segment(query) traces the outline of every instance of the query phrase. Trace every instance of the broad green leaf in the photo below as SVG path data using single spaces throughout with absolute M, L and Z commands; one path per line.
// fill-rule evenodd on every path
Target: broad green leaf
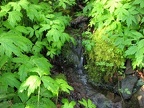
M 88 99 L 88 108 L 96 108 L 95 103 L 94 105 L 90 99 Z
M 23 103 L 16 103 L 12 105 L 11 108 L 25 108 L 25 104 Z
M 130 31 L 130 32 L 135 40 L 138 40 L 143 37 L 143 33 L 142 35 L 140 32 L 134 30 Z
M 144 39 L 143 39 L 139 41 L 138 44 L 138 49 L 144 48 Z M 144 51 L 142 51 L 143 52 L 144 54 Z
M 62 46 L 63 45 L 61 41 L 57 41 L 59 42 L 54 42 L 52 45 L 52 47 L 58 49 L 56 50 L 60 50 Z
M 33 47 L 32 50 L 35 55 L 38 54 L 40 54 L 41 51 L 45 45 L 46 45 L 44 41 L 37 41 Z
M 57 95 L 59 91 L 59 86 L 54 79 L 53 79 L 49 76 L 42 76 L 42 78 L 41 78 L 45 88 L 46 88 L 50 91 L 55 95 Z
M 45 75 L 49 75 L 50 73 L 50 69 L 52 66 L 46 58 L 42 57 L 32 57 L 31 60 L 31 62 L 36 66 L 30 70 L 33 72 L 37 72 L 40 76 L 40 77 Z
M 125 55 L 127 56 L 135 54 L 137 51 L 137 46 L 131 46 L 128 48 L 129 49 L 125 51 Z
M 64 44 L 65 42 L 70 40 L 70 38 L 69 34 L 65 33 L 62 33 L 62 35 L 60 37 L 61 42 Z
M 126 20 L 125 17 L 126 16 L 130 15 L 129 14 L 128 10 L 126 9 L 128 9 L 132 6 L 128 3 L 125 3 L 127 4 L 121 5 L 116 9 L 114 13 L 116 14 L 114 15 L 117 15 L 118 20 L 126 21 L 124 20 Z
M 2 101 L 0 104 L 0 108 L 8 108 L 12 106 L 10 104 L 9 101 Z
M 86 100 L 82 98 L 82 100 L 78 101 L 78 102 L 87 108 L 88 107 L 87 102 Z
M 43 97 L 48 98 L 52 98 L 53 96 L 52 92 L 48 91 L 46 88 L 45 89 L 43 85 L 40 89 L 40 96 Z
M 27 96 L 27 92 L 25 91 L 21 92 L 23 93 L 18 93 L 18 95 L 22 102 L 24 103 L 30 98 Z
M 11 25 L 12 27 L 13 25 L 13 27 L 17 25 L 17 23 L 21 21 L 22 15 L 23 14 L 18 11 L 12 11 L 7 13 L 9 14 L 8 19 L 8 20 Z
M 3 73 L 2 76 L 2 80 L 8 85 L 12 87 L 14 87 L 19 88 L 20 84 L 20 83 L 17 78 L 17 74 L 16 73 L 12 73 L 8 72 L 7 73 Z
M 24 9 L 27 9 L 28 7 L 29 2 L 26 0 L 21 0 L 17 3 Z
M 136 0 L 132 3 L 135 4 L 139 4 L 141 9 L 142 8 L 144 7 L 144 1 L 142 0 Z
M 62 99 L 62 102 L 64 105 L 63 104 L 61 108 L 74 108 L 74 107 L 76 104 L 76 102 L 72 101 L 70 102 L 66 99 Z
M 55 29 L 53 29 L 49 30 L 49 31 L 46 36 L 47 36 L 48 41 L 58 42 L 60 37 L 62 33 L 59 31 Z M 50 37 L 51 40 L 49 40 Z
M 133 22 L 136 23 L 136 20 L 134 15 L 128 14 L 127 13 L 126 20 L 126 24 L 127 22 L 128 27 L 132 25 Z
M 56 106 L 50 99 L 46 98 L 40 98 L 40 100 L 38 103 L 38 97 L 37 96 L 33 96 L 27 101 L 26 106 L 25 108 L 56 108 Z
M 13 8 L 13 11 L 16 11 L 20 12 L 21 8 L 21 6 L 17 3 L 19 2 L 9 2 L 9 6 L 10 4 Z
M 4 6 L 1 6 L 0 17 L 2 17 L 6 15 L 11 8 L 12 7 L 8 4 Z
M 144 64 L 144 60 L 143 62 L 144 58 L 144 47 L 140 48 L 142 49 L 138 49 L 135 55 L 136 60 L 135 63 L 136 61 L 136 66 L 140 67 L 141 64 Z
M 71 92 L 69 91 L 74 89 L 70 86 L 68 84 L 65 80 L 61 79 L 58 79 L 57 77 L 56 81 L 59 85 L 60 90 L 66 92 L 66 93 L 70 93 Z
M 49 51 L 47 52 L 47 56 L 50 56 L 51 58 L 55 57 L 53 56 L 56 55 L 56 49 L 52 48 L 48 48 Z
M 50 25 L 48 24 L 41 24 L 42 27 L 38 30 L 41 32 L 42 32 L 50 29 Z
M 0 94 L 4 94 L 8 92 L 8 87 L 9 87 L 7 83 L 8 82 L 3 81 L 3 79 L 4 78 L 0 77 Z M 3 100 L 3 99 L 2 98 L 2 100 Z
M 26 34 L 30 33 L 29 32 L 26 27 L 22 26 L 18 26 L 14 28 L 16 29 L 16 30 L 22 33 Z
M 0 34 L 1 39 L 0 37 L 1 48 L 2 46 L 4 50 L 4 53 L 8 56 L 9 56 L 13 53 L 12 52 L 16 55 L 19 56 L 21 55 L 23 51 L 28 52 L 31 50 L 32 44 L 30 40 L 24 37 L 19 35 L 12 32 L 10 32 L 6 33 Z
M 119 2 L 116 0 L 109 0 L 106 6 L 106 8 L 109 8 L 110 13 L 113 13 L 115 9 L 116 8 L 117 8 L 120 3 L 121 2 Z
M 5 55 L 4 55 L 0 57 L 0 70 L 8 60 L 8 57 Z
M 19 72 L 18 73 L 20 77 L 20 81 L 24 81 L 26 78 L 31 67 L 32 66 L 28 63 L 24 64 L 22 64 L 19 68 Z
M 36 19 L 34 18 L 40 17 L 37 15 L 39 15 L 38 11 L 40 7 L 37 5 L 32 4 L 30 5 L 29 6 L 26 11 L 27 11 L 27 15 L 32 21 Z
M 29 32 L 29 38 L 33 37 L 34 35 L 34 29 L 31 27 L 27 27 L 27 29 Z
M 19 90 L 20 93 L 27 89 L 28 87 L 28 97 L 32 94 L 30 93 L 34 93 L 35 90 L 40 86 L 41 82 L 40 77 L 39 77 L 35 75 L 32 75 L 26 79 L 27 80 L 23 82 L 20 87 Z

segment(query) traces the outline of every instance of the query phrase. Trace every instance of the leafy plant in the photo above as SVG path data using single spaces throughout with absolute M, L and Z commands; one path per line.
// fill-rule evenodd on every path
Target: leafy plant
M 81 104 L 86 108 L 96 108 L 96 107 L 89 98 L 88 100 L 83 99 L 78 102 Z
M 70 103 L 67 99 L 63 99 L 62 101 L 64 105 L 62 105 L 62 108 L 74 108 L 74 107 L 76 103 L 77 102 L 71 101 Z
M 50 71 L 52 67 L 50 60 L 54 58 L 54 56 L 60 54 L 61 49 L 65 42 L 69 42 L 73 39 L 65 31 L 66 26 L 69 25 L 70 17 L 63 14 L 60 10 L 61 8 L 66 9 L 66 8 L 75 4 L 75 0 L 65 0 L 67 1 L 61 0 L 57 1 L 51 0 L 35 0 L 31 1 L 25 0 L 14 0 L 16 1 L 8 0 L 3 0 L 0 4 L 0 64 L 0 88 L 1 106 L 3 106 L 11 100 L 11 104 L 8 105 L 8 107 L 21 108 L 37 107 L 41 108 L 46 107 L 55 108 L 56 106 L 60 90 L 62 92 L 70 93 L 68 92 L 73 89 L 66 81 L 60 78 L 52 78 Z
M 133 66 L 134 69 L 139 68 L 143 68 L 144 66 L 144 43 L 143 45 L 144 39 L 144 33 L 143 29 L 144 23 L 144 17 L 143 19 L 144 14 L 144 10 L 143 1 L 137 0 L 124 0 L 120 1 L 114 0 L 89 0 L 91 1 L 86 1 L 86 5 L 83 10 L 84 15 L 86 15 L 91 18 L 90 21 L 89 27 L 94 29 L 93 32 L 94 32 L 92 37 L 91 40 L 96 42 L 92 50 L 91 48 L 91 53 L 88 53 L 90 62 L 93 62 L 89 68 L 90 69 L 94 67 L 95 63 L 99 62 L 98 59 L 102 57 L 104 59 L 105 59 L 109 58 L 108 65 L 114 60 L 112 56 L 116 54 L 120 54 L 119 59 L 114 59 L 118 61 L 113 64 L 115 66 L 121 67 L 119 64 L 123 63 L 125 61 L 121 61 L 121 56 L 125 59 L 130 59 L 134 62 L 132 62 Z M 102 61 L 102 64 L 103 62 L 105 67 L 107 65 L 106 60 Z M 97 53 L 101 52 L 100 53 L 102 54 L 95 54 Z M 111 52 L 107 55 L 107 54 L 108 52 Z M 96 69 L 93 70 L 93 74 L 95 70 Z M 104 70 L 107 71 L 107 69 Z M 96 58 L 97 55 L 97 60 Z

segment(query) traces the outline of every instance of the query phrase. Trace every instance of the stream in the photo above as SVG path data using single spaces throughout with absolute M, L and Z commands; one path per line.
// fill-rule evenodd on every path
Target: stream
M 131 95 L 124 93 L 121 95 L 116 93 L 118 88 L 116 89 L 113 87 L 115 86 L 98 84 L 98 86 L 95 86 L 91 83 L 89 81 L 87 77 L 86 70 L 84 69 L 85 59 L 83 53 L 84 53 L 82 43 L 82 38 L 81 33 L 82 35 L 82 30 L 78 28 L 74 28 L 70 27 L 71 28 L 67 28 L 67 32 L 76 40 L 76 45 L 75 45 L 71 43 L 67 43 L 62 49 L 62 53 L 60 57 L 56 60 L 60 66 L 62 70 L 62 72 L 66 75 L 69 85 L 71 85 L 74 89 L 74 91 L 71 91 L 70 96 L 66 96 L 71 100 L 77 101 L 75 108 L 85 108 L 79 104 L 78 101 L 82 99 L 82 98 L 87 99 L 91 99 L 91 100 L 96 106 L 96 108 L 139 108 L 139 104 L 137 99 L 136 97 L 132 97 L 132 93 L 135 85 L 137 81 L 137 76 L 129 75 L 125 79 L 121 81 L 122 85 L 122 87 L 129 87 L 130 85 L 131 91 Z M 80 21 L 74 21 L 76 22 L 80 25 Z M 130 80 L 129 82 L 130 79 L 132 83 L 133 81 L 133 84 L 129 84 Z M 87 19 L 82 19 L 82 21 L 85 21 Z M 104 87 L 108 86 L 107 87 L 107 88 Z

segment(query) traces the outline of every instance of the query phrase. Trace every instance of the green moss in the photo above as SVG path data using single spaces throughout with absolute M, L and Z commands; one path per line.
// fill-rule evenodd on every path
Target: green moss
M 120 67 L 123 66 L 124 60 L 122 55 L 122 51 L 116 47 L 114 46 L 113 42 L 108 39 L 107 36 L 102 33 L 102 31 L 98 32 L 97 30 L 97 32 L 93 34 L 92 39 L 95 43 L 90 52 L 88 52 L 87 62 L 88 74 L 88 75 L 90 79 L 91 80 L 96 82 L 105 80 L 105 81 L 109 79 L 107 78 L 113 76 L 114 73 L 117 72 Z

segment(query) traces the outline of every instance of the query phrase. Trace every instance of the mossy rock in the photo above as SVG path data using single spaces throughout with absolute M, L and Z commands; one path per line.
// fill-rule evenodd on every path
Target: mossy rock
M 95 82 L 104 81 L 108 82 L 110 76 L 111 78 L 115 72 L 116 73 L 124 64 L 123 52 L 115 46 L 114 46 L 113 42 L 109 40 L 107 36 L 104 33 L 103 35 L 103 31 L 96 31 L 93 35 L 92 40 L 95 43 L 90 52 L 88 52 L 87 63 L 88 75 L 89 79 Z

